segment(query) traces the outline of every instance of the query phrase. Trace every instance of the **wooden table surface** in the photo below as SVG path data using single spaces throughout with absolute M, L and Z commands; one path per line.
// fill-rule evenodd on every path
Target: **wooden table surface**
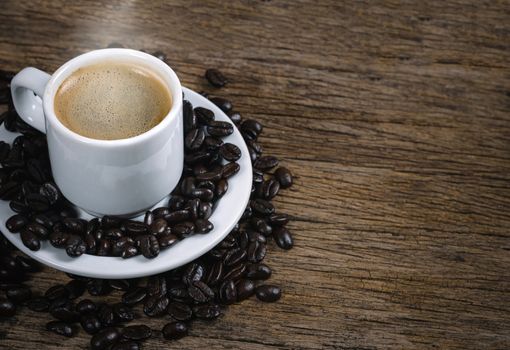
M 266 262 L 275 269 L 272 281 L 285 290 L 279 303 L 267 304 L 252 300 L 230 307 L 224 317 L 209 324 L 194 322 L 190 336 L 175 343 L 153 338 L 144 344 L 145 349 L 185 348 L 226 349 L 510 349 L 510 2 L 506 1 L 308 1 L 122 1 L 88 2 L 3 0 L 0 4 L 0 69 L 16 70 L 31 65 L 51 72 L 75 55 L 117 42 L 132 48 L 164 51 L 185 86 L 198 90 L 207 90 L 230 98 L 244 116 L 260 119 L 266 127 L 261 141 L 267 153 L 280 157 L 296 176 L 296 185 L 276 200 L 277 209 L 291 215 L 296 247 L 288 252 L 272 248 Z M 48 315 L 41 316 L 24 308 L 12 321 L 0 323 L 0 349 L 87 349 L 89 336 L 82 332 L 72 340 L 42 331 Z M 232 81 L 227 88 L 217 91 L 207 86 L 202 76 L 206 67 L 219 67 Z M 68 277 L 48 268 L 31 282 L 41 290 Z M 143 320 L 158 330 L 165 323 L 161 319 Z

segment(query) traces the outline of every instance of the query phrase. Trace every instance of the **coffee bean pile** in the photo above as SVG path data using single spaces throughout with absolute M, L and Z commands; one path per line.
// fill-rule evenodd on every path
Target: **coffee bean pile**
M 293 245 L 292 235 L 286 227 L 289 220 L 288 215 L 277 213 L 271 201 L 282 189 L 292 186 L 293 178 L 288 168 L 279 166 L 278 158 L 262 155 L 263 149 L 257 139 L 264 129 L 259 122 L 251 119 L 243 120 L 240 114 L 234 111 L 231 102 L 222 98 L 210 99 L 225 112 L 239 129 L 248 146 L 249 154 L 253 164 L 253 182 L 250 201 L 239 222 L 224 240 L 206 254 L 182 267 L 143 279 L 108 280 L 87 278 L 68 274 L 70 280 L 65 284 L 54 285 L 43 293 L 34 292 L 25 284 L 31 275 L 40 271 L 41 266 L 23 255 L 3 237 L 0 237 L 0 290 L 5 291 L 5 297 L 0 297 L 0 318 L 14 316 L 17 309 L 26 307 L 35 312 L 48 313 L 54 319 L 45 324 L 48 331 L 67 337 L 77 335 L 80 327 L 91 336 L 90 345 L 92 349 L 132 350 L 140 349 L 142 342 L 151 337 L 162 337 L 168 340 L 175 340 L 186 336 L 194 320 L 212 320 L 221 316 L 229 305 L 254 296 L 262 302 L 273 302 L 279 300 L 282 292 L 280 288 L 265 282 L 272 274 L 272 269 L 263 262 L 269 248 L 273 247 L 271 239 L 282 249 L 290 249 Z M 193 108 L 189 102 L 184 103 L 185 140 L 187 152 L 183 178 L 167 206 L 146 214 L 144 222 L 124 221 L 109 216 L 87 222 L 82 221 L 51 180 L 48 164 L 45 137 L 22 121 L 14 112 L 7 83 L 13 77 L 8 72 L 0 72 L 0 102 L 9 104 L 8 111 L 0 117 L 8 130 L 23 133 L 11 146 L 4 144 L 0 145 L 0 159 L 4 168 L 0 169 L 0 198 L 8 200 L 17 213 L 16 219 L 9 219 L 9 228 L 25 234 L 24 243 L 36 248 L 40 239 L 47 237 L 53 245 L 64 247 L 71 256 L 89 252 L 90 245 L 85 238 L 89 234 L 94 238 L 96 254 L 122 256 L 124 251 L 114 243 L 125 241 L 131 251 L 123 255 L 141 253 L 151 258 L 160 249 L 189 234 L 209 231 L 207 220 L 212 211 L 211 200 L 220 197 L 228 187 L 228 178 L 238 171 L 239 148 L 223 142 L 219 138 L 231 133 L 232 124 L 215 121 L 213 113 L 204 108 Z M 164 319 L 161 329 L 152 329 L 143 323 L 139 310 L 146 316 Z M 109 303 L 101 297 L 120 294 L 119 302 Z M 50 209 L 53 215 L 41 215 Z M 137 244 L 137 237 L 146 237 Z M 54 231 L 54 225 L 59 225 L 61 229 Z M 227 165 L 220 164 L 223 159 L 228 161 Z M 99 230 L 101 237 L 95 236 Z
M 45 136 L 25 124 L 12 108 L 5 113 L 4 124 L 12 117 L 15 121 L 8 130 L 21 132 L 11 146 L 0 140 L 0 157 L 1 169 L 0 199 L 10 200 L 10 207 L 16 214 L 7 220 L 6 226 L 11 233 L 19 233 L 24 245 L 35 252 L 41 248 L 41 240 L 48 240 L 55 248 L 63 248 L 70 257 L 78 257 L 85 253 L 100 256 L 117 256 L 128 258 L 141 254 L 147 258 L 154 258 L 164 249 L 187 237 L 196 234 L 206 234 L 213 229 L 213 225 L 208 219 L 212 215 L 215 204 L 228 190 L 228 179 L 241 170 L 237 161 L 241 156 L 241 151 L 235 144 L 222 142 L 222 138 L 231 135 L 234 130 L 232 122 L 216 121 L 213 111 L 203 107 L 194 108 L 189 101 L 183 100 L 184 139 L 185 151 L 183 174 L 180 181 L 172 193 L 167 205 L 146 212 L 144 221 L 127 220 L 112 216 L 106 216 L 88 221 L 77 217 L 77 213 L 60 192 L 52 178 Z M 233 106 L 221 102 L 223 109 Z M 247 127 L 248 132 L 257 132 Z

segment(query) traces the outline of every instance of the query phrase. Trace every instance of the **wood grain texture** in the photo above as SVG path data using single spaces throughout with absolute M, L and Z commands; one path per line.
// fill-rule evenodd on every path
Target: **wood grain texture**
M 185 86 L 232 98 L 237 110 L 264 123 L 262 142 L 266 152 L 280 157 L 296 175 L 296 185 L 276 200 L 277 209 L 293 216 L 291 226 L 297 247 L 287 252 L 272 248 L 267 261 L 275 270 L 273 282 L 282 286 L 285 294 L 279 303 L 265 304 L 252 300 L 231 307 L 223 318 L 212 323 L 194 323 L 190 336 L 172 344 L 157 337 L 144 344 L 144 349 L 182 348 L 242 349 L 510 349 L 510 83 L 510 1 L 281 1 L 90 1 L 84 2 L 3 0 L 0 5 L 0 68 L 18 70 L 29 65 L 52 71 L 71 57 L 116 41 L 133 48 L 164 51 Z M 12 321 L 0 323 L 0 349 L 87 349 L 89 337 L 82 332 L 77 338 L 65 339 L 42 331 L 46 318 L 25 309 Z M 206 67 L 219 67 L 232 81 L 224 90 L 208 88 L 202 76 Z M 41 289 L 67 278 L 62 273 L 48 269 L 32 282 Z M 165 320 L 143 320 L 158 330 Z

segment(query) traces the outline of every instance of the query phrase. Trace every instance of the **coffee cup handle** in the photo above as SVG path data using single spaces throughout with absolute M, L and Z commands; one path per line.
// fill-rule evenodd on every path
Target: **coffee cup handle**
M 36 129 L 44 133 L 46 133 L 45 121 L 42 98 L 47 84 L 51 77 L 50 75 L 42 71 L 32 67 L 27 67 L 20 71 L 11 81 L 11 92 L 15 109 L 21 118 L 27 123 Z

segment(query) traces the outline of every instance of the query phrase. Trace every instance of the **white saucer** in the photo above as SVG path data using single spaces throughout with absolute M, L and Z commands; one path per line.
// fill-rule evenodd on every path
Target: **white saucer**
M 246 145 L 239 131 L 234 126 L 234 133 L 223 140 L 237 145 L 242 150 L 242 156 L 238 161 L 241 170 L 229 180 L 229 188 L 225 195 L 219 200 L 213 213 L 209 220 L 213 223 L 214 229 L 206 235 L 198 234 L 187 238 L 164 250 L 154 259 L 147 259 L 142 256 L 125 259 L 118 257 L 102 257 L 85 254 L 77 258 L 71 258 L 66 254 L 64 249 L 56 249 L 47 241 L 41 242 L 41 250 L 33 252 L 24 246 L 19 235 L 10 233 L 5 227 L 5 223 L 8 218 L 15 214 L 9 207 L 9 202 L 0 200 L 0 229 L 6 238 L 10 241 L 21 251 L 38 261 L 59 270 L 83 276 L 108 279 L 132 278 L 151 275 L 170 270 L 190 262 L 210 250 L 226 236 L 239 220 L 249 200 L 252 183 L 252 166 Z M 184 87 L 185 99 L 189 100 L 195 107 L 205 107 L 214 111 L 217 120 L 230 122 L 229 118 L 216 106 L 206 98 Z M 0 140 L 11 143 L 19 134 L 9 132 L 0 127 Z M 83 213 L 82 217 L 89 219 L 90 215 Z M 167 203 L 165 198 L 161 203 Z

